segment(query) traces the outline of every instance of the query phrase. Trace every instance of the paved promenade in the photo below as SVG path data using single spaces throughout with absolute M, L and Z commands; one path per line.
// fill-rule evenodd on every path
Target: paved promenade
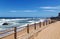
M 47 25 L 49 26 L 40 32 L 39 33 L 37 37 L 34 39 L 60 39 L 60 21 L 58 21 L 58 22 Z

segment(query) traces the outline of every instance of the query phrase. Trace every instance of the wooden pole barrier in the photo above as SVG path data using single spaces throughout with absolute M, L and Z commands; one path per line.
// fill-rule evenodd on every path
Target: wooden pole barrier
M 50 19 L 50 23 L 51 25 L 51 21 Z
M 14 39 L 17 39 L 17 29 L 18 28 L 14 27 Z
M 43 22 L 43 26 L 45 26 L 45 22 Z
M 52 21 L 52 19 L 50 22 L 51 25 Z
M 49 23 L 49 19 L 47 22 L 47 26 Z
M 47 24 L 47 19 L 46 21 L 46 26 Z
M 49 23 L 50 25 L 50 21 L 49 19 Z
M 49 25 L 50 23 L 51 19 L 50 21 L 49 19 Z
M 34 23 L 34 28 L 36 31 L 36 23 Z
M 50 19 L 50 23 L 51 25 L 51 21 Z
M 49 19 L 49 23 L 50 25 L 50 21 Z
M 46 26 L 46 22 L 45 20 L 45 24 Z
M 47 26 L 49 24 L 49 20 L 47 20 Z
M 39 22 L 39 27 L 41 27 L 41 22 Z
M 27 26 L 27 32 L 29 35 L 29 23 Z

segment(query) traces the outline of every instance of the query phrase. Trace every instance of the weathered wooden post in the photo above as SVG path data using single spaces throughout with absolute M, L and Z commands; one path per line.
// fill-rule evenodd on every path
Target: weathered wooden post
M 50 25 L 52 22 L 52 20 L 50 20 Z
M 51 25 L 51 21 L 50 19 L 50 23 Z
M 14 39 L 17 39 L 17 29 L 18 28 L 14 27 Z
M 49 19 L 49 23 L 50 25 L 50 21 Z
M 49 20 L 49 25 L 50 23 L 50 18 Z
M 34 28 L 36 31 L 36 23 L 34 23 Z
M 27 24 L 27 32 L 29 35 L 29 24 Z
M 48 23 L 49 25 L 49 21 L 48 19 Z
M 39 22 L 39 27 L 41 27 L 41 22 Z
M 51 25 L 51 21 L 50 19 L 50 23 Z
M 45 24 L 46 26 L 46 22 L 45 20 Z
M 51 20 L 52 19 L 48 19 L 50 25 Z
M 43 26 L 45 26 L 45 22 L 43 22 Z
M 46 21 L 46 26 L 47 24 L 47 19 Z
M 49 24 L 49 20 L 47 20 L 47 26 Z

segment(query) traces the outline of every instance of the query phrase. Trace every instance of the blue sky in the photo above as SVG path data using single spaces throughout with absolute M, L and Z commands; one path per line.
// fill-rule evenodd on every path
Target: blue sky
M 60 0 L 0 0 L 0 17 L 46 17 L 57 16 L 60 11 Z

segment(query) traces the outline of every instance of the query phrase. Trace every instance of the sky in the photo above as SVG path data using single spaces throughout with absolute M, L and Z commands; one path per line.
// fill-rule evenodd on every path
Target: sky
M 48 17 L 57 16 L 60 11 L 60 0 L 0 0 L 0 17 Z

